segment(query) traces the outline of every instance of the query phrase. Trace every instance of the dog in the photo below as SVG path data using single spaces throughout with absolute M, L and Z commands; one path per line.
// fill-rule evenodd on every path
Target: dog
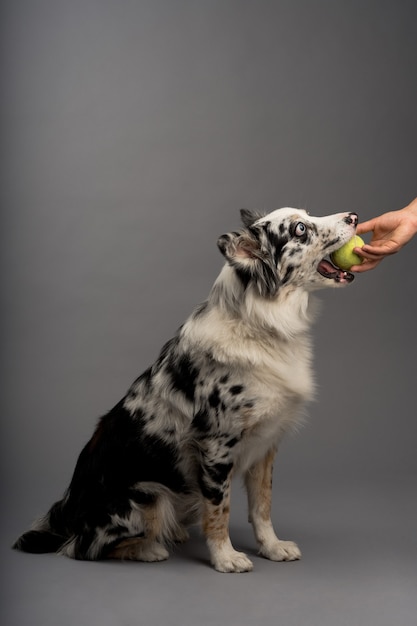
M 14 548 L 32 553 L 55 552 L 77 559 L 94 560 L 111 558 L 152 562 L 166 560 L 172 543 L 187 540 L 189 524 L 201 524 L 212 564 L 219 572 L 246 572 L 254 568 L 250 558 L 233 548 L 228 530 L 232 475 L 243 474 L 248 500 L 249 517 L 261 555 L 275 561 L 294 561 L 302 556 L 297 544 L 277 538 L 271 522 L 272 467 L 277 448 L 284 434 L 299 425 L 303 406 L 314 394 L 311 360 L 312 354 L 309 332 L 312 320 L 311 293 L 321 288 L 345 286 L 352 282 L 354 274 L 335 268 L 326 257 L 354 236 L 358 219 L 354 212 L 312 218 L 304 209 L 282 208 L 265 215 L 242 209 L 243 229 L 220 236 L 217 244 L 226 261 L 206 300 L 196 308 L 171 340 L 164 345 L 156 362 L 135 380 L 121 401 L 100 420 L 93 435 L 80 454 L 69 486 L 63 498 L 52 506 L 49 512 L 15 542 Z

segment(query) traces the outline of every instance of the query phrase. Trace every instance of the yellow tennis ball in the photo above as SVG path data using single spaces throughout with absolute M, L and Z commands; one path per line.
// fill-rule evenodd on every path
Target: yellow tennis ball
M 353 237 L 345 244 L 342 247 L 331 254 L 330 257 L 333 263 L 338 267 L 343 270 L 349 270 L 354 265 L 360 265 L 364 259 L 352 251 L 356 247 L 362 247 L 365 243 L 360 236 L 357 235 Z

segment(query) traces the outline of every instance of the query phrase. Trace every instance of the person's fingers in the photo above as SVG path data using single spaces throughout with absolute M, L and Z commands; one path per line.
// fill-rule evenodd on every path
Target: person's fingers
M 353 272 L 354 273 L 363 273 L 370 270 L 374 269 L 382 261 L 382 257 L 381 259 L 370 261 L 371 260 L 366 260 L 361 264 L 352 266 L 349 271 Z
M 374 245 L 370 244 L 366 244 L 359 249 L 365 254 L 363 255 L 381 257 L 394 254 L 399 250 L 398 246 L 393 247 L 393 245 L 389 243 L 384 243 L 382 244 Z
M 362 258 L 370 260 L 381 260 L 381 257 L 385 256 L 385 253 L 376 253 L 372 247 L 371 251 L 369 251 L 368 246 L 366 250 L 364 247 L 355 247 L 352 251 Z M 379 248 L 375 249 L 375 250 L 379 250 Z
M 352 251 L 363 259 L 363 263 L 355 265 L 350 268 L 350 271 L 354 273 L 363 273 L 369 271 L 373 269 L 382 261 L 386 254 L 380 254 L 380 249 L 380 248 L 373 249 L 372 246 L 367 245 L 365 250 L 365 246 L 361 247 L 355 247 Z M 378 252 L 379 254 L 374 254 L 374 250 Z M 367 251 L 371 248 L 372 252 Z

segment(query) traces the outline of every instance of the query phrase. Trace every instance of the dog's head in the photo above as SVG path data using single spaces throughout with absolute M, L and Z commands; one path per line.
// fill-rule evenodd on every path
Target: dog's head
M 353 274 L 334 267 L 327 257 L 354 236 L 358 219 L 356 213 L 342 213 L 321 217 L 313 217 L 303 210 L 284 207 L 264 216 L 245 210 L 240 211 L 244 227 L 241 231 L 226 234 L 219 238 L 218 245 L 220 250 L 235 271 L 245 288 L 253 288 L 263 297 L 274 298 L 282 287 L 286 286 L 311 291 L 325 287 L 346 285 L 354 280 Z

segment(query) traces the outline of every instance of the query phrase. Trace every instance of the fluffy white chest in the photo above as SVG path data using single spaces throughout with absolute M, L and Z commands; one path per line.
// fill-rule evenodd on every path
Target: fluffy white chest
M 264 457 L 267 452 L 273 447 L 277 447 L 281 439 L 286 432 L 296 429 L 301 424 L 301 408 L 304 402 L 298 397 L 294 396 L 281 403 L 279 407 L 275 407 L 275 413 L 270 405 L 268 406 L 269 414 L 265 413 L 263 415 L 256 412 L 252 414 L 247 427 L 243 433 L 242 439 L 235 451 L 236 455 L 234 464 L 237 471 L 244 472 L 258 460 Z
M 285 342 L 277 341 L 273 350 L 259 350 L 256 361 L 253 367 L 248 369 L 248 387 L 257 399 L 260 414 L 268 416 L 274 415 L 283 419 L 286 410 L 290 410 L 294 403 L 304 402 L 312 398 L 314 390 L 314 383 L 312 375 L 310 342 L 308 336 L 303 336 L 291 342 Z
M 259 459 L 263 457 L 272 447 L 277 446 L 282 437 L 287 431 L 296 429 L 302 421 L 302 409 L 306 401 L 310 399 L 314 389 L 310 365 L 310 352 L 308 344 L 294 345 L 290 353 L 282 350 L 273 363 L 269 362 L 251 372 L 247 385 L 249 394 L 254 400 L 253 408 L 248 412 L 241 442 L 236 450 L 235 466 L 237 470 L 243 472 Z

